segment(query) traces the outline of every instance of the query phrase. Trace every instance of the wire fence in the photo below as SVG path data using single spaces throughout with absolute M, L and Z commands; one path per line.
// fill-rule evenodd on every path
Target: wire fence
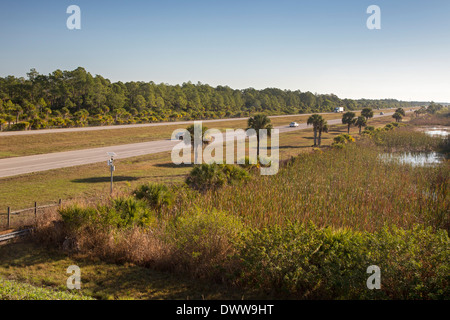
M 13 211 L 12 207 L 7 207 L 5 213 L 0 213 L 0 231 L 30 227 L 35 226 L 37 219 L 38 215 L 44 213 L 48 209 L 62 206 L 62 201 L 60 198 L 57 203 L 42 205 L 38 206 L 36 201 L 33 207 Z

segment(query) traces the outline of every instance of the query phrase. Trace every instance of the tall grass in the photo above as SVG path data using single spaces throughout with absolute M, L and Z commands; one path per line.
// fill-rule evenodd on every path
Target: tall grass
M 428 168 L 417 168 L 381 162 L 378 157 L 380 150 L 375 147 L 357 146 L 350 145 L 343 150 L 332 150 L 323 153 L 299 155 L 290 165 L 275 175 L 252 180 L 240 187 L 228 186 L 217 192 L 211 191 L 203 195 L 187 198 L 187 206 L 197 206 L 210 209 L 215 208 L 240 217 L 252 226 L 259 227 L 276 224 L 284 224 L 289 221 L 298 221 L 302 222 L 313 221 L 320 226 L 348 227 L 353 229 L 371 231 L 378 230 L 387 224 L 393 224 L 400 227 L 409 228 L 417 223 L 428 225 L 437 228 L 449 228 L 449 223 L 447 215 L 450 202 L 448 191 L 449 173 L 449 164 Z
M 434 137 L 427 135 L 422 132 L 417 131 L 413 130 L 409 127 L 403 127 L 396 130 L 394 134 L 388 131 L 382 131 L 377 133 L 373 135 L 373 139 L 376 145 L 381 146 L 387 151 L 403 151 L 403 150 L 412 152 L 415 151 L 419 152 L 422 151 L 430 151 L 438 149 L 442 143 L 442 139 L 438 137 Z

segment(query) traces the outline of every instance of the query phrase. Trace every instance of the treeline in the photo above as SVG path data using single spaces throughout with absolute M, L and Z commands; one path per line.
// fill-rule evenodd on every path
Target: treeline
M 39 74 L 34 68 L 27 74 L 27 78 L 10 76 L 0 79 L 0 129 L 15 130 L 37 129 L 51 127 L 63 127 L 158 122 L 165 121 L 215 119 L 230 117 L 245 117 L 258 113 L 264 113 L 268 115 L 289 114 L 332 111 L 336 107 L 344 107 L 347 111 L 370 107 L 374 109 L 388 107 L 397 108 L 420 104 L 389 99 L 381 100 L 363 100 L 341 99 L 333 94 L 315 94 L 308 92 L 285 90 L 270 88 L 259 90 L 251 88 L 239 90 L 224 86 L 213 87 L 207 84 L 186 82 L 180 85 L 157 84 L 153 82 L 113 82 L 99 75 L 93 76 L 83 68 L 80 67 L 72 71 L 57 70 L 48 75 Z

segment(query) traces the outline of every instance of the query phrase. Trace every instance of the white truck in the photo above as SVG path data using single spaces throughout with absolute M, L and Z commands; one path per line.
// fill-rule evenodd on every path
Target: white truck
M 334 110 L 335 113 L 340 113 L 344 112 L 344 107 L 336 107 Z

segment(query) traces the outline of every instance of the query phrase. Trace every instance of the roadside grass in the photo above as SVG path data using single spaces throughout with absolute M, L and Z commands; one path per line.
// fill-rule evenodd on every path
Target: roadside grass
M 36 287 L 25 283 L 21 283 L 14 281 L 0 279 L 0 300 L 92 300 L 92 298 L 83 296 L 79 294 L 73 294 L 65 292 L 52 290 L 51 289 Z
M 60 297 L 70 298 L 76 290 L 67 290 L 66 285 L 67 278 L 71 275 L 65 272 L 70 265 L 78 265 L 81 270 L 81 289 L 79 293 L 84 297 L 104 300 L 119 299 L 168 299 L 172 300 L 183 299 L 201 300 L 206 299 L 250 299 L 261 298 L 261 296 L 256 296 L 249 291 L 245 292 L 208 282 L 191 279 L 182 275 L 157 271 L 126 263 L 121 265 L 103 262 L 98 259 L 91 259 L 81 256 L 67 255 L 60 251 L 24 240 L 19 242 L 4 245 L 0 245 L 0 284 L 4 281 L 13 281 L 14 293 L 10 299 L 24 298 L 53 299 Z M 0 288 L 0 300 L 7 297 L 6 288 Z
M 188 125 L 175 123 L 151 127 L 128 128 L 118 129 L 86 131 L 59 133 L 58 132 L 32 135 L 0 136 L 0 159 L 3 158 L 25 156 L 83 149 L 125 144 L 145 142 L 159 140 L 170 139 L 172 132 L 176 129 L 185 129 Z M 208 128 L 227 129 L 247 128 L 247 121 L 243 120 L 239 120 L 229 121 L 225 120 L 203 124 Z M 272 118 L 272 124 L 275 126 L 288 126 L 291 121 L 305 122 L 309 116 L 303 115 L 296 117 L 291 116 L 287 117 Z M 323 116 L 326 120 L 342 118 L 342 114 L 324 114 Z
M 110 175 L 107 167 L 104 162 L 93 164 L 52 170 L 4 178 L 0 178 L 0 227 L 5 224 L 5 214 L 8 206 L 14 210 L 33 207 L 35 200 L 40 205 L 52 203 L 60 199 L 64 201 L 77 198 L 100 198 L 109 197 Z M 182 182 L 191 169 L 192 165 L 177 166 L 172 163 L 169 151 L 164 153 L 153 154 L 125 159 L 120 159 L 115 162 L 116 168 L 114 180 L 114 191 L 119 192 L 126 192 L 138 185 L 148 182 L 162 182 L 170 184 Z M 302 153 L 312 151 L 313 140 L 312 128 L 304 130 L 298 130 L 280 134 L 280 160 L 285 160 Z M 323 133 L 322 143 L 324 147 L 331 145 L 334 136 L 347 132 L 346 125 L 331 125 L 329 133 Z M 375 126 L 382 126 L 393 121 L 389 116 L 370 120 L 369 124 Z M 350 133 L 357 136 L 358 128 L 352 127 Z

